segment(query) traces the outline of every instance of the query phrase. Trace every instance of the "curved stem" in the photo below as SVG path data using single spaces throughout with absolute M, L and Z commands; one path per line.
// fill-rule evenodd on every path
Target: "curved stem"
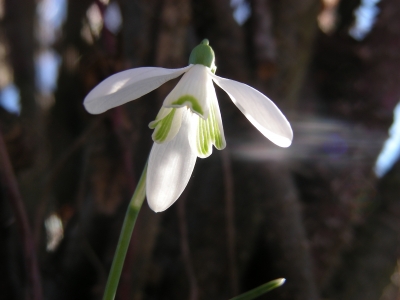
M 120 236 L 115 254 L 107 282 L 103 298 L 103 300 L 113 300 L 115 296 L 128 248 L 134 227 L 140 210 L 143 202 L 145 198 L 145 188 L 147 168 L 147 162 L 143 171 L 126 213 Z

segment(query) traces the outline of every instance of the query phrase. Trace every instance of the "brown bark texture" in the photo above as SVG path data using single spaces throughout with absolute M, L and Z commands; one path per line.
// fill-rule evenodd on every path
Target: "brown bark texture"
M 286 278 L 285 285 L 259 298 L 282 300 L 398 300 L 400 293 L 398 261 L 400 257 L 400 167 L 398 161 L 384 177 L 378 179 L 373 170 L 393 120 L 393 111 L 400 97 L 400 3 L 396 0 L 382 0 L 377 4 L 378 14 L 370 32 L 361 41 L 350 37 L 349 30 L 355 23 L 355 12 L 363 1 L 275 0 L 95 0 L 67 1 L 66 19 L 50 46 L 62 58 L 54 91 L 47 106 L 36 84 L 35 61 L 42 46 L 38 39 L 39 1 L 7 0 L 0 2 L 0 89 L 5 87 L 3 75 L 18 88 L 22 110 L 19 115 L 9 112 L 0 104 L 0 133 L 5 145 L 0 161 L 0 299 L 101 300 L 126 209 L 153 144 L 148 123 L 154 119 L 164 99 L 178 81 L 173 80 L 139 99 L 95 116 L 88 114 L 82 104 L 87 93 L 102 80 L 119 71 L 144 66 L 179 68 L 187 65 L 190 52 L 204 37 L 208 39 L 216 54 L 217 75 L 246 83 L 269 96 L 287 117 L 294 131 L 293 144 L 284 150 L 272 144 L 253 127 L 222 90 L 216 87 L 227 144 L 221 152 L 215 149 L 209 158 L 198 159 L 188 186 L 176 203 L 164 212 L 156 214 L 144 203 L 134 230 L 115 300 L 192 299 L 228 299 L 273 279 Z M 102 22 L 111 4 L 119 7 L 122 23 L 118 32 L 104 26 L 97 32 L 90 24 L 94 9 Z M 234 18 L 239 6 L 249 14 L 241 24 Z M 54 218 L 61 224 L 56 238 L 49 225 Z M 322 24 L 328 12 L 333 21 L 329 30 Z

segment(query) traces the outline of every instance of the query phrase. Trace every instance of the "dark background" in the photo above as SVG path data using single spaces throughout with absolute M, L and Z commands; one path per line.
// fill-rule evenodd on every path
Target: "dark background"
M 397 162 L 381 178 L 375 174 L 374 167 L 393 120 L 393 112 L 400 95 L 400 1 L 382 0 L 375 5 L 380 11 L 370 24 L 372 28 L 364 37 L 349 34 L 355 27 L 357 9 L 369 1 L 345 0 L 272 0 L 236 1 L 233 5 L 227 0 L 123 0 L 107 3 L 90 0 L 71 0 L 66 3 L 65 18 L 56 29 L 42 24 L 39 12 L 44 1 L 5 0 L 0 2 L 0 89 L 12 83 L 19 91 L 21 110 L 19 115 L 0 106 L 0 128 L 7 152 L 0 152 L 0 299 L 75 299 L 101 299 L 126 208 L 152 145 L 151 131 L 146 125 L 155 118 L 164 98 L 177 81 L 170 82 L 140 99 L 97 116 L 88 115 L 82 105 L 85 95 L 103 79 L 121 70 L 142 66 L 177 68 L 186 66 L 191 49 L 206 37 L 216 53 L 217 75 L 249 84 L 269 96 L 281 109 L 293 126 L 294 140 L 291 148 L 281 149 L 264 138 L 235 107 L 224 92 L 217 88 L 228 148 L 198 162 L 188 186 L 178 201 L 165 212 L 155 214 L 144 204 L 136 226 L 116 299 L 226 299 L 273 279 L 284 276 L 286 284 L 261 299 L 398 300 L 400 282 L 398 268 L 400 229 L 400 166 Z M 37 63 L 41 53 L 50 49 L 60 60 L 58 72 L 43 71 L 57 83 L 46 90 L 38 84 Z M 91 26 L 95 14 L 101 24 L 110 4 L 120 8 L 122 23 L 118 29 Z M 19 185 L 13 185 L 13 175 L 7 166 L 9 156 Z M 233 11 L 243 18 L 243 24 L 237 24 Z M 248 15 L 239 12 L 246 7 Z

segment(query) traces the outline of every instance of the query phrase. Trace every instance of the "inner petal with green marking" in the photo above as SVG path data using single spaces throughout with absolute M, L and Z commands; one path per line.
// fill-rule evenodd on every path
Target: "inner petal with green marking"
M 212 152 L 212 144 L 219 150 L 224 149 L 226 145 L 219 108 L 217 101 L 213 101 L 213 105 L 211 105 L 210 110 L 209 117 L 205 120 L 201 118 L 197 118 L 198 122 L 198 126 L 197 126 L 194 139 L 189 139 L 192 141 L 191 145 L 193 150 L 197 153 L 198 157 L 203 158 L 208 157 Z
M 180 107 L 184 105 L 188 106 L 192 111 L 198 113 L 199 115 L 203 115 L 205 113 L 204 112 L 199 102 L 194 96 L 190 95 L 184 95 L 175 101 L 171 103 L 171 106 L 178 105 L 176 106 Z
M 164 101 L 163 106 L 166 108 L 171 108 L 188 107 L 194 113 L 204 119 L 207 119 L 209 114 L 209 107 L 212 99 L 216 98 L 215 89 L 211 77 L 208 73 L 208 67 L 200 64 L 195 64 L 188 72 L 184 74 L 182 78 L 175 87 L 168 95 Z
M 175 109 L 177 108 L 168 109 L 170 108 L 162 108 L 157 117 L 156 120 L 150 123 L 149 127 L 154 130 L 152 137 L 154 142 L 158 143 L 162 143 L 167 142 L 174 138 L 178 132 L 180 128 L 182 122 L 182 118 L 183 108 Z

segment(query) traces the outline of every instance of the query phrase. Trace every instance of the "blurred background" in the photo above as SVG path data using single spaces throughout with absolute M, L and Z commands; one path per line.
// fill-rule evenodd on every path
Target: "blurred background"
M 217 88 L 228 148 L 213 153 L 208 159 L 198 159 L 192 178 L 180 199 L 167 211 L 156 214 L 144 203 L 133 235 L 116 300 L 185 299 L 227 299 L 280 276 L 287 279 L 286 284 L 259 299 L 332 300 L 400 300 L 399 250 L 400 240 L 400 106 L 396 106 L 400 97 L 400 2 L 396 0 L 167 0 L 0 0 L 0 299 L 68 300 L 101 299 L 126 209 L 152 145 L 148 123 L 154 119 L 165 97 L 178 80 L 171 81 L 140 99 L 97 116 L 88 115 L 82 104 L 85 95 L 103 79 L 119 71 L 140 66 L 179 68 L 187 65 L 190 50 L 206 37 L 215 51 L 218 75 L 246 83 L 268 95 L 289 119 L 295 133 L 291 148 L 282 149 L 272 144 L 251 125 L 223 91 Z

